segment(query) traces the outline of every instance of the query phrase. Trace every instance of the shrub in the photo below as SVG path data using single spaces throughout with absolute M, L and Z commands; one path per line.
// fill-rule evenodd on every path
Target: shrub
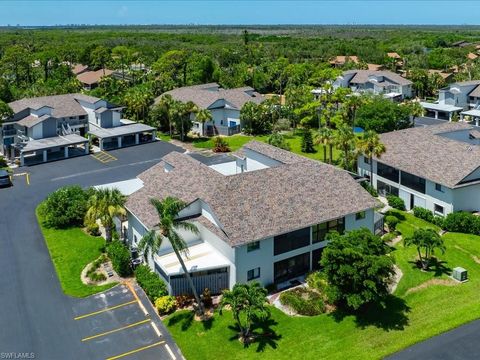
M 397 237 L 397 234 L 395 232 L 391 232 L 389 233 L 388 233 L 382 236 L 382 240 L 385 242 L 389 242 L 393 240 L 393 239 Z
M 452 232 L 456 232 L 474 234 L 480 234 L 480 218 L 470 213 L 461 211 L 448 214 L 444 221 L 444 226 L 445 230 Z
M 217 136 L 213 138 L 213 151 L 216 152 L 228 152 L 231 150 L 230 149 L 227 142 L 224 138 L 220 136 Z
M 390 231 L 394 231 L 396 229 L 396 225 L 399 223 L 399 219 L 396 217 L 392 215 L 387 215 L 385 218 L 385 222 L 387 225 Z
M 135 272 L 135 276 L 138 283 L 143 289 L 149 299 L 153 302 L 158 298 L 163 296 L 168 295 L 167 289 L 165 284 L 160 278 L 157 274 L 153 273 L 147 265 L 141 265 L 136 268 Z
M 325 292 L 328 286 L 328 283 L 324 274 L 318 271 L 309 274 L 306 279 L 307 284 L 310 288 L 315 289 L 321 292 Z
M 369 192 L 372 196 L 377 197 L 378 197 L 378 193 L 376 189 L 368 182 L 366 181 L 362 181 L 364 182 L 361 182 L 362 187 Z
M 155 306 L 159 313 L 159 314 L 163 315 L 168 314 L 176 310 L 176 306 L 177 306 L 175 297 L 173 296 L 165 295 L 167 296 L 162 296 L 157 298 L 155 301 Z
M 106 276 L 102 273 L 98 272 L 94 272 L 86 275 L 90 278 L 89 279 L 95 282 L 99 282 L 104 281 L 106 280 Z
M 413 213 L 415 217 L 419 218 L 431 223 L 433 222 L 434 216 L 433 212 L 427 209 L 420 207 L 414 207 L 413 209 Z
M 4 157 L 0 155 L 0 168 L 5 167 L 7 166 L 7 162 L 5 161 Z
M 96 223 L 92 223 L 87 225 L 86 230 L 90 235 L 95 236 L 100 236 L 101 234 L 99 227 L 100 226 Z
M 87 209 L 87 203 L 89 195 L 87 191 L 85 191 L 79 186 L 66 186 L 57 190 L 48 196 L 41 207 L 41 211 L 45 221 L 45 226 L 56 228 L 64 228 L 72 226 L 82 226 Z
M 396 196 L 392 195 L 388 195 L 387 197 L 388 205 L 392 207 L 393 208 L 404 211 L 406 210 L 404 201 L 400 198 Z
M 193 305 L 193 298 L 192 296 L 182 295 L 178 295 L 180 296 L 176 296 L 176 301 L 178 308 L 184 308 L 190 306 L 192 303 Z
M 434 216 L 433 219 L 432 223 L 437 226 L 443 229 L 444 229 L 445 225 L 444 224 L 445 218 L 441 216 Z
M 298 314 L 308 316 L 312 316 L 319 315 L 325 312 L 325 305 L 321 296 L 321 295 L 314 291 L 306 289 L 303 287 L 299 287 L 294 289 L 283 292 L 280 295 L 280 301 L 282 305 L 290 307 L 293 310 Z
M 132 270 L 130 264 L 130 253 L 128 249 L 124 244 L 119 241 L 113 241 L 108 244 L 106 250 L 108 256 L 112 262 L 112 266 L 119 276 L 123 277 L 128 276 L 132 274 Z
M 286 150 L 290 150 L 290 146 L 288 142 L 286 141 L 285 136 L 278 132 L 274 132 L 269 136 L 267 140 L 269 144 L 282 149 Z

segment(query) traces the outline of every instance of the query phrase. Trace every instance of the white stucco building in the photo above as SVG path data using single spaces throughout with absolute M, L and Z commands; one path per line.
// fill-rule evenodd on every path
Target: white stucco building
M 318 267 L 322 249 L 326 246 L 325 235 L 332 230 L 341 232 L 364 227 L 374 232 L 374 209 L 376 202 L 348 173 L 333 166 L 311 160 L 260 142 L 249 142 L 236 155 L 226 156 L 223 162 L 209 165 L 197 160 L 188 154 L 173 152 L 164 157 L 162 161 L 137 177 L 144 185 L 129 196 L 126 204 L 128 224 L 126 228 L 128 242 L 133 247 L 137 246 L 143 235 L 155 227 L 159 220 L 150 202 L 151 198 L 163 199 L 168 196 L 178 197 L 188 205 L 181 213 L 181 217 L 197 225 L 199 234 L 181 232 L 189 247 L 189 256 L 185 258 L 186 264 L 199 291 L 209 288 L 215 294 L 238 283 L 256 280 L 263 285 L 276 284 L 280 287 Z M 189 292 L 182 270 L 169 244 L 166 240 L 158 253 L 149 259 L 149 266 L 165 280 L 171 293 L 177 295 Z
M 213 120 L 203 124 L 195 120 L 195 115 L 192 113 L 192 119 L 194 123 L 192 131 L 202 135 L 212 136 L 213 135 L 232 135 L 241 132 L 240 115 L 240 111 L 244 104 L 248 102 L 260 103 L 264 100 L 263 96 L 250 87 L 246 87 L 230 89 L 223 89 L 217 83 L 201 84 L 174 89 L 164 93 L 154 101 L 157 105 L 163 96 L 167 94 L 177 101 L 186 102 L 190 101 L 197 105 L 200 109 L 206 109 L 210 111 L 212 115 Z
M 373 159 L 373 174 L 372 178 L 373 186 L 383 195 L 393 194 L 403 199 L 408 211 L 415 206 L 426 208 L 438 215 L 444 216 L 453 211 L 480 211 L 480 132 L 473 126 L 461 123 L 452 123 L 448 123 L 421 128 L 414 128 L 382 134 L 381 139 L 386 148 L 386 153 L 377 159 Z M 360 175 L 370 176 L 371 167 L 369 160 L 360 155 L 358 162 L 358 170 Z
M 393 72 L 385 70 L 349 70 L 340 75 L 333 84 L 333 88 L 340 87 L 349 88 L 355 93 L 372 93 L 377 95 L 381 95 L 389 99 L 400 101 L 413 96 L 412 89 L 412 82 Z

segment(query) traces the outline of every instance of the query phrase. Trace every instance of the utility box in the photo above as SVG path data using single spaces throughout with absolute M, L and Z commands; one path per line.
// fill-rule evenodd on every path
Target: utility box
M 455 269 L 454 267 L 452 274 L 452 278 L 458 281 L 463 282 L 467 281 L 468 279 L 468 275 L 467 270 L 461 267 L 456 267 Z

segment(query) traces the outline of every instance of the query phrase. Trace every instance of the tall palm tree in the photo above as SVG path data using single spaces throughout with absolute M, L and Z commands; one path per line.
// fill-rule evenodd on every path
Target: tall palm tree
M 323 149 L 323 158 L 324 162 L 327 162 L 327 146 L 330 146 L 330 156 L 329 163 L 332 163 L 333 138 L 333 130 L 327 127 L 322 127 L 317 134 L 315 140 L 315 144 L 318 145 L 322 145 Z
M 412 126 L 415 127 L 415 119 L 424 115 L 424 109 L 419 102 L 415 101 L 411 101 L 406 105 L 410 107 L 409 108 L 412 119 Z
M 205 136 L 205 123 L 212 120 L 213 118 L 211 111 L 207 109 L 199 109 L 195 117 L 198 122 L 202 123 L 202 136 Z
M 358 149 L 363 155 L 369 159 L 370 167 L 370 184 L 372 184 L 373 172 L 373 162 L 372 158 L 374 157 L 380 158 L 382 154 L 386 151 L 385 145 L 381 142 L 378 134 L 371 130 L 367 130 L 369 131 L 364 132 L 357 145 Z
M 106 189 L 97 189 L 89 199 L 87 205 L 88 209 L 85 218 L 85 223 L 93 223 L 99 220 L 105 229 L 106 239 L 107 243 L 112 240 L 112 232 L 114 225 L 114 217 L 115 217 L 127 214 L 124 206 L 126 199 L 124 195 L 117 189 L 104 188 Z
M 174 110 L 175 101 L 171 95 L 169 94 L 163 94 L 158 105 L 160 107 L 167 118 L 169 126 L 169 133 L 171 137 L 172 135 L 172 121 Z
M 204 312 L 203 305 L 197 292 L 190 275 L 185 265 L 182 255 L 188 256 L 188 247 L 185 241 L 177 231 L 177 229 L 186 230 L 196 234 L 198 233 L 198 228 L 193 224 L 179 218 L 180 211 L 185 208 L 186 204 L 177 198 L 173 197 L 167 197 L 161 201 L 155 198 L 150 199 L 150 203 L 156 210 L 159 220 L 158 224 L 153 229 L 143 236 L 138 246 L 147 259 L 150 254 L 155 255 L 160 248 L 164 239 L 167 239 L 171 245 L 187 279 L 199 308 L 199 312 L 203 316 Z
M 355 136 L 353 132 L 351 127 L 346 123 L 342 123 L 337 129 L 334 133 L 334 143 L 338 148 L 342 150 L 343 154 L 343 167 L 347 170 L 351 168 L 351 160 L 353 157 L 352 153 L 355 149 Z

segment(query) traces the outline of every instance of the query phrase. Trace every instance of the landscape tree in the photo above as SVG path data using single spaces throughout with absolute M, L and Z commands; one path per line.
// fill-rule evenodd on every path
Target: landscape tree
M 143 253 L 146 259 L 151 255 L 156 254 L 160 248 L 164 239 L 168 240 L 173 249 L 197 303 L 199 312 L 203 317 L 204 313 L 204 308 L 182 256 L 188 257 L 188 247 L 185 241 L 178 232 L 178 230 L 184 230 L 198 235 L 198 228 L 192 223 L 184 220 L 179 217 L 180 211 L 187 207 L 185 203 L 179 199 L 174 197 L 167 197 L 162 200 L 154 199 L 150 199 L 150 203 L 154 208 L 157 214 L 159 221 L 150 231 L 143 236 L 139 243 L 138 247 Z
M 302 132 L 302 134 L 301 151 L 305 153 L 314 153 L 317 151 L 314 147 L 313 139 L 311 130 L 309 128 L 305 128 Z
M 267 141 L 269 144 L 285 150 L 290 150 L 290 146 L 288 142 L 286 140 L 284 135 L 278 131 L 274 131 L 268 138 Z
M 404 240 L 405 246 L 415 246 L 417 250 L 418 255 L 421 267 L 424 270 L 428 270 L 432 256 L 437 249 L 444 253 L 446 249 L 443 238 L 433 229 L 418 229 L 414 231 L 413 236 L 407 237 Z
M 183 141 L 185 140 L 185 136 L 191 129 L 193 124 L 191 114 L 196 114 L 199 110 L 197 106 L 193 102 L 189 101 L 185 103 L 180 101 L 175 101 L 172 106 L 172 119 L 176 132 L 180 134 L 180 140 Z
M 110 62 L 111 58 L 110 51 L 107 47 L 103 46 L 97 46 L 92 52 L 90 57 L 91 61 L 91 65 L 96 69 L 102 69 L 103 71 L 103 75 L 105 75 L 105 70 L 108 63 Z
M 341 235 L 335 232 L 328 234 L 329 244 L 322 253 L 321 264 L 328 283 L 327 292 L 330 301 L 342 307 L 357 310 L 366 304 L 380 301 L 388 295 L 388 285 L 394 272 L 394 259 L 389 255 L 390 249 L 381 238 L 373 234 L 368 229 L 364 228 L 357 230 L 353 230 Z
M 366 130 L 362 135 L 360 139 L 358 140 L 357 145 L 358 151 L 369 160 L 370 168 L 370 184 L 372 184 L 373 172 L 373 157 L 380 158 L 382 154 L 386 151 L 385 145 L 380 141 L 379 135 L 375 132 L 371 130 Z
M 405 106 L 393 102 L 380 96 L 371 97 L 371 100 L 361 105 L 357 110 L 356 123 L 365 130 L 372 130 L 378 133 L 382 133 L 407 128 L 411 126 L 409 108 Z
M 337 148 L 341 151 L 341 164 L 343 168 L 347 170 L 351 170 L 356 156 L 355 150 L 356 150 L 355 136 L 353 132 L 351 127 L 345 123 L 342 123 L 334 132 L 334 143 Z
M 212 120 L 213 118 L 211 111 L 207 109 L 199 109 L 196 114 L 194 119 L 202 124 L 202 136 L 205 136 L 205 123 Z
M 164 91 L 170 90 L 176 87 L 186 86 L 187 82 L 187 69 L 189 57 L 187 52 L 183 50 L 170 50 L 162 55 L 152 66 L 152 69 L 158 80 L 163 83 Z
M 408 107 L 408 112 L 410 113 L 411 117 L 412 127 L 415 127 L 415 121 L 417 117 L 419 117 L 423 116 L 425 111 L 424 109 L 419 102 L 415 101 L 411 101 L 407 103 L 404 105 Z
M 262 287 L 256 282 L 245 284 L 236 283 L 232 290 L 224 290 L 221 298 L 219 309 L 221 315 L 226 306 L 231 309 L 234 320 L 240 332 L 239 334 L 240 340 L 244 343 L 249 343 L 253 341 L 252 330 L 252 325 L 257 321 L 269 316 L 268 301 L 266 297 L 267 293 L 266 289 Z
M 334 134 L 333 130 L 327 127 L 322 127 L 316 135 L 315 140 L 315 144 L 317 145 L 321 145 L 323 149 L 323 162 L 327 162 L 327 145 L 329 148 L 329 160 L 328 162 L 331 164 L 333 160 L 333 154 L 334 138 Z
M 48 196 L 46 200 L 42 203 L 41 210 L 45 223 L 47 226 L 55 228 L 66 228 L 72 226 L 81 226 L 88 208 L 88 203 L 89 193 L 84 190 L 79 186 L 66 186 L 61 188 L 60 188 Z
M 117 189 L 103 188 L 94 190 L 88 201 L 87 206 L 88 207 L 85 217 L 85 223 L 90 224 L 94 223 L 98 220 L 100 221 L 105 230 L 106 241 L 109 242 L 112 240 L 112 232 L 114 229 L 114 217 L 125 215 L 126 211 L 124 207 L 126 200 L 125 196 Z
M 0 126 L 4 120 L 12 116 L 13 115 L 13 111 L 8 104 L 7 104 L 1 100 L 0 101 Z
M 121 70 L 122 78 L 122 80 L 125 80 L 125 73 L 127 72 L 132 60 L 132 55 L 131 51 L 128 47 L 121 45 L 117 46 L 112 49 L 112 57 L 116 66 L 116 68 Z
M 124 97 L 123 101 L 127 106 L 127 114 L 131 116 L 137 121 L 146 119 L 148 115 L 149 108 L 154 99 L 153 93 L 150 88 L 147 84 L 143 84 L 132 88 L 128 89 Z

